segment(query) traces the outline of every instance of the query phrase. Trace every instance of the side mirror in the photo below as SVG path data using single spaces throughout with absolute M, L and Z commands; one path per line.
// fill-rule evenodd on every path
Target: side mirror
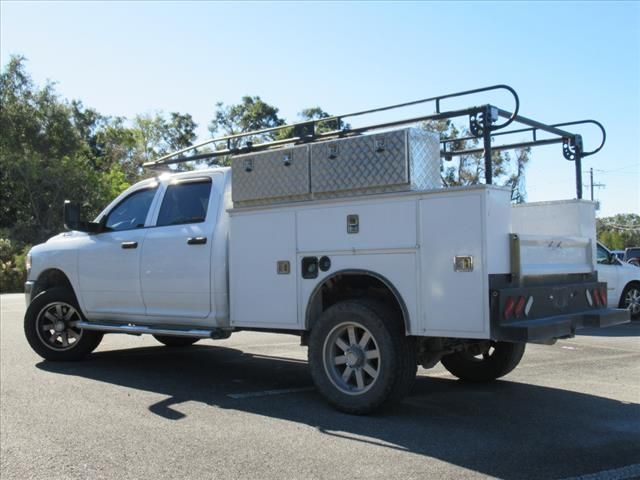
M 80 206 L 76 204 L 72 203 L 68 200 L 65 200 L 63 210 L 64 225 L 67 230 L 81 230 L 80 211 Z
M 80 206 L 69 201 L 70 200 L 65 200 L 63 210 L 64 225 L 65 229 L 91 233 L 98 233 L 104 230 L 104 225 L 100 223 L 89 222 L 81 220 L 81 215 Z
M 618 263 L 617 261 L 618 259 L 617 255 L 614 253 L 610 253 L 609 258 L 609 264 L 614 265 Z

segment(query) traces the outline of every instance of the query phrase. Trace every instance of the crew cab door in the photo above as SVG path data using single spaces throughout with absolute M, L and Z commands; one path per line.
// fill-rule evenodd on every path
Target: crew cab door
M 111 320 L 120 315 L 144 315 L 145 310 L 140 287 L 140 256 L 146 231 L 145 227 L 152 203 L 158 191 L 158 187 L 147 187 L 133 192 L 124 198 L 107 213 L 104 232 L 88 236 L 86 244 L 78 252 L 79 289 L 88 318 L 94 320 L 106 319 Z
M 206 318 L 211 312 L 211 256 L 214 230 L 217 218 L 219 196 L 212 187 L 214 182 L 219 175 L 214 175 L 213 182 L 211 177 L 179 179 L 173 181 L 166 186 L 154 226 L 147 231 L 141 262 L 141 281 L 143 297 L 146 308 L 146 315 L 154 322 L 154 318 L 163 323 L 179 323 L 196 318 Z

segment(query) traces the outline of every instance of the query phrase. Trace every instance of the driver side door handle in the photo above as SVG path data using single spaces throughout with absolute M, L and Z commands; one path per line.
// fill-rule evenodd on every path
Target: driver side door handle
M 136 241 L 128 241 L 126 242 L 122 242 L 121 244 L 121 248 L 126 249 L 133 249 L 137 248 L 138 244 Z
M 188 238 L 187 243 L 189 245 L 202 245 L 207 243 L 207 237 L 192 237 Z

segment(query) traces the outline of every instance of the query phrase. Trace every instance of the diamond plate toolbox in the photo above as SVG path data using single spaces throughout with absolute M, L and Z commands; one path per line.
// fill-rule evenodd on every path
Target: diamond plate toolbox
M 396 191 L 437 189 L 441 187 L 439 138 L 437 134 L 413 127 L 376 134 L 356 136 L 235 156 L 232 160 L 232 197 L 236 207 L 282 203 L 320 198 L 335 198 Z
M 439 135 L 416 128 L 408 128 L 400 130 L 315 143 L 310 146 L 311 168 L 311 190 L 314 197 L 321 198 L 403 190 L 427 190 L 441 187 Z
M 309 147 L 305 145 L 236 156 L 232 158 L 232 198 L 234 203 L 248 205 L 310 199 L 310 191 Z

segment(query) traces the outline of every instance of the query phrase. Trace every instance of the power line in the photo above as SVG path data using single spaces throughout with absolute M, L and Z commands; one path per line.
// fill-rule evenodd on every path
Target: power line
M 628 168 L 633 167 L 637 167 L 640 165 L 637 163 L 633 163 L 635 164 L 631 164 L 613 169 L 603 170 L 605 169 L 595 169 L 596 172 L 603 173 L 614 172 Z

